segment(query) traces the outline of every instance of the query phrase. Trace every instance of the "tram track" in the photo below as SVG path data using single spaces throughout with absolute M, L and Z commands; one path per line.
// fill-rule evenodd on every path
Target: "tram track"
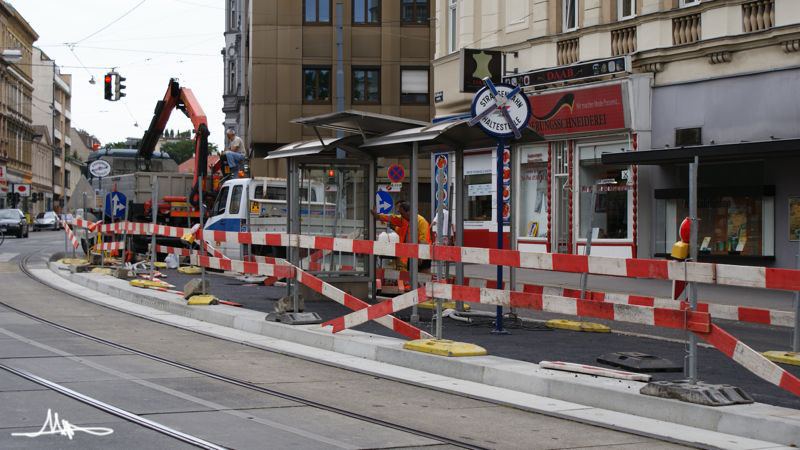
M 143 351 L 84 332 L 66 326 L 45 318 L 29 313 L 0 300 L 0 305 L 23 316 L 76 336 L 170 366 L 184 370 L 215 380 L 263 394 L 271 396 L 374 425 L 380 426 L 453 446 L 459 448 L 481 450 L 486 448 L 474 444 L 447 437 L 442 435 L 423 431 L 375 418 L 334 406 L 329 405 L 310 399 L 264 387 L 239 379 L 216 373 Z M 18 265 L 20 271 L 33 281 L 48 288 L 70 297 L 119 312 L 124 312 L 89 301 L 64 289 L 38 279 L 29 269 L 28 262 L 39 252 L 31 252 L 20 256 Z M 150 428 L 174 437 L 167 429 L 163 432 L 155 428 Z M 183 441 L 202 448 L 207 448 L 201 444 Z

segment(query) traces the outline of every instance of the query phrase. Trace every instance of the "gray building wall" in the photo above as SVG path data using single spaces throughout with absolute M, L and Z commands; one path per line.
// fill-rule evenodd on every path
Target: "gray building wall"
M 249 0 L 225 0 L 225 47 L 222 51 L 224 76 L 223 109 L 225 116 L 224 124 L 225 129 L 233 128 L 242 139 L 248 149 L 249 148 L 247 99 L 248 91 L 247 60 L 248 56 L 247 43 L 248 34 L 246 33 L 248 20 Z
M 777 139 L 800 138 L 800 68 L 657 87 L 653 88 L 652 139 L 651 148 L 675 147 L 675 129 L 695 127 L 702 127 L 702 143 L 706 145 L 766 141 Z M 762 161 L 756 156 L 750 164 L 739 161 L 736 166 L 730 165 L 730 179 L 723 181 L 729 185 L 775 185 L 774 222 L 775 262 L 768 265 L 778 267 L 794 267 L 799 244 L 788 240 L 788 197 L 800 196 L 800 157 L 766 159 Z M 688 188 L 688 165 L 672 165 L 668 166 L 641 166 L 640 175 L 649 179 L 650 191 L 640 190 L 641 199 L 655 205 L 653 189 Z M 657 233 L 658 212 L 655 208 L 650 214 L 652 221 L 653 238 L 649 245 L 651 254 L 655 252 L 657 241 L 664 238 Z M 704 184 L 704 165 L 701 158 L 699 177 L 701 189 Z M 673 242 L 667 237 L 667 252 Z

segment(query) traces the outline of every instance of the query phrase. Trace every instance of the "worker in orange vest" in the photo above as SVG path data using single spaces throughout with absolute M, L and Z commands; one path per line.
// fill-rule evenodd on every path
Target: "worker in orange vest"
M 371 212 L 374 218 L 382 222 L 391 224 L 395 229 L 400 239 L 400 243 L 409 243 L 410 218 L 411 210 L 409 203 L 404 200 L 400 200 L 397 204 L 395 208 L 398 214 L 387 215 L 378 213 L 374 208 Z M 430 226 L 426 219 L 421 215 L 417 215 L 418 233 L 418 238 L 417 243 L 422 244 L 430 244 Z M 419 260 L 418 270 L 422 271 L 430 268 L 431 264 L 430 260 Z M 408 267 L 408 258 L 401 258 L 401 262 L 404 267 Z

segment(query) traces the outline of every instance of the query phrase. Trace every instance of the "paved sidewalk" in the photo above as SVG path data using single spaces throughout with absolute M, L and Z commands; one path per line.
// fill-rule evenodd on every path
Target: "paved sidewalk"
M 479 320 L 473 325 L 446 319 L 443 324 L 443 338 L 477 344 L 487 349 L 491 355 L 537 363 L 542 360 L 557 360 L 601 366 L 595 359 L 602 354 L 617 351 L 636 351 L 656 355 L 681 365 L 687 348 L 683 343 L 666 341 L 662 339 L 685 339 L 683 331 L 596 320 L 591 321 L 605 323 L 615 330 L 651 335 L 659 339 L 611 333 L 582 333 L 549 329 L 534 323 L 508 324 L 509 335 L 497 336 L 490 333 L 492 326 L 491 319 Z M 800 401 L 791 394 L 757 377 L 715 349 L 702 347 L 699 350 L 699 371 L 702 381 L 729 384 L 743 388 L 759 402 L 800 409 Z M 222 299 L 240 302 L 245 308 L 265 312 L 273 311 L 277 299 L 287 294 L 287 288 L 245 284 L 230 276 L 207 272 L 211 293 Z M 791 340 L 791 330 L 787 328 L 764 326 L 726 321 L 718 321 L 722 327 L 758 350 L 786 349 Z M 316 312 L 325 320 L 348 314 L 350 310 L 332 301 L 306 301 L 306 310 Z M 354 328 L 357 330 L 387 336 L 400 337 L 373 321 Z M 181 289 L 186 282 L 195 277 L 185 275 L 172 270 L 163 270 L 168 276 L 167 281 Z M 567 317 L 532 311 L 524 311 L 524 316 L 538 319 Z M 431 331 L 431 312 L 420 309 L 422 328 Z M 682 379 L 683 373 L 656 373 L 653 379 Z M 800 367 L 784 366 L 794 374 L 800 376 Z M 397 314 L 398 318 L 409 319 L 410 309 Z

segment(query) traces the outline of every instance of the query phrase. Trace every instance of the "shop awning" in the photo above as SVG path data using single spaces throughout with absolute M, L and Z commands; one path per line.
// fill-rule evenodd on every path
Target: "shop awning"
M 673 164 L 685 164 L 693 161 L 695 156 L 699 157 L 701 162 L 718 161 L 731 161 L 782 157 L 791 156 L 800 156 L 800 139 L 783 139 L 766 141 L 708 145 L 660 149 L 607 154 L 602 155 L 602 164 L 609 164 L 668 165 Z
M 290 122 L 316 128 L 328 129 L 367 136 L 389 133 L 405 129 L 425 126 L 427 122 L 356 110 L 346 110 L 315 116 L 294 119 Z

